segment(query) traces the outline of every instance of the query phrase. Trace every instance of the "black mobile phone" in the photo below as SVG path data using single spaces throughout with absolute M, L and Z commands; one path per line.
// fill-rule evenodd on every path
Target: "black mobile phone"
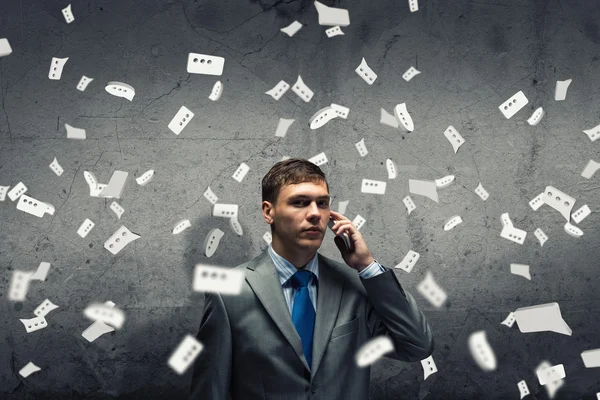
M 340 235 L 335 235 L 341 237 L 344 241 L 347 250 L 350 251 L 352 250 L 352 246 L 351 241 L 348 236 L 346 232 L 345 232 Z M 331 217 L 330 218 L 328 224 L 329 228 L 334 232 L 332 228 L 336 221 Z

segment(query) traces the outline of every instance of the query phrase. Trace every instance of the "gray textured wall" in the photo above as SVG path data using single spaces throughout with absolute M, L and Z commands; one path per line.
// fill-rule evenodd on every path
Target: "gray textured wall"
M 410 248 L 422 254 L 412 273 L 396 270 L 405 288 L 414 294 L 432 325 L 436 342 L 434 358 L 440 371 L 424 381 L 421 365 L 382 359 L 372 367 L 371 399 L 517 399 L 517 382 L 525 378 L 534 399 L 548 398 L 532 370 L 543 360 L 564 365 L 567 376 L 555 399 L 593 398 L 600 389 L 599 369 L 585 369 L 579 353 L 600 346 L 598 240 L 599 176 L 586 180 L 579 175 L 590 158 L 600 161 L 598 146 L 581 132 L 600 123 L 600 13 L 597 1 L 420 1 L 420 11 L 410 14 L 406 0 L 336 2 L 349 10 L 351 22 L 344 35 L 327 39 L 312 1 L 71 1 L 76 21 L 67 25 L 61 13 L 67 0 L 0 1 L 0 37 L 9 38 L 14 54 L 0 59 L 0 185 L 27 184 L 30 196 L 55 205 L 56 213 L 40 219 L 17 210 L 8 197 L 0 206 L 1 324 L 0 333 L 0 398 L 184 398 L 191 372 L 179 377 L 165 364 L 184 334 L 196 333 L 201 317 L 202 295 L 191 291 L 192 265 L 201 262 L 233 267 L 254 257 L 268 245 L 261 238 L 268 228 L 260 213 L 260 180 L 283 155 L 308 158 L 325 151 L 330 161 L 321 167 L 328 178 L 336 210 L 339 200 L 350 200 L 346 214 L 352 220 L 358 213 L 368 221 L 361 230 L 375 257 L 389 268 L 399 263 Z M 548 332 L 524 334 L 499 324 L 515 308 L 557 301 L 573 336 Z M 548 185 L 554 185 L 594 211 L 579 226 L 586 234 L 577 240 L 563 232 L 564 219 L 547 205 L 534 212 L 527 203 Z M 80 334 L 91 322 L 82 315 L 88 303 L 111 300 L 126 312 L 125 327 L 88 344 Z M 130 173 L 120 204 L 127 210 L 119 221 L 108 207 L 111 200 L 90 197 L 82 172 L 89 169 L 105 184 L 116 168 Z M 409 217 L 401 200 L 408 193 L 408 179 L 436 179 L 449 174 L 457 175 L 454 185 L 440 191 L 440 204 L 412 195 L 418 207 Z M 33 282 L 26 301 L 13 303 L 6 296 L 14 269 L 34 270 L 42 260 L 53 264 L 46 282 Z M 467 338 L 476 330 L 485 330 L 499 362 L 496 372 L 482 372 L 468 353 Z M 201 195 L 209 185 L 222 203 L 238 203 L 244 237 L 235 236 L 224 219 L 211 217 L 212 205 Z M 226 59 L 222 77 L 186 73 L 188 52 L 220 55 Z M 379 124 L 379 111 L 406 102 L 417 127 L 411 134 Z M 299 73 L 316 94 L 305 104 L 290 90 L 278 103 L 263 93 L 282 79 L 294 84 Z M 317 131 L 309 130 L 308 117 L 333 101 L 351 108 L 348 120 L 336 119 Z M 449 296 L 441 310 L 430 305 L 415 289 L 429 269 Z M 49 327 L 27 335 L 21 323 L 46 297 L 61 307 L 48 316 Z M 115 257 L 103 248 L 103 243 L 122 224 L 142 236 Z M 529 233 L 522 246 L 500 238 L 500 214 L 508 211 L 515 225 Z M 500 113 L 497 106 L 521 89 L 530 103 L 509 121 Z M 179 137 L 167 129 L 167 124 L 183 104 L 197 114 Z M 215 255 L 210 260 L 201 253 L 205 235 L 215 226 L 226 232 Z M 108 81 L 125 81 L 137 90 L 132 102 L 109 95 L 103 88 Z M 359 191 L 362 178 L 388 181 L 385 196 L 363 194 Z M 363 57 L 380 77 L 369 87 L 354 71 Z M 454 125 L 466 140 L 456 155 L 443 134 L 448 125 Z M 47 79 L 51 57 L 69 57 L 60 81 Z M 573 78 L 565 102 L 553 101 L 555 81 Z M 509 263 L 530 264 L 532 281 L 510 274 Z M 85 141 L 67 140 L 64 122 L 88 131 Z M 279 117 L 297 119 L 283 139 L 274 136 Z M 75 232 L 86 217 L 97 223 L 93 231 L 83 240 Z M 16 372 L 30 360 L 43 369 L 23 380 Z M 241 184 L 230 178 L 242 160 L 252 168 Z M 194 226 L 179 236 L 170 234 L 175 222 L 188 217 Z M 224 82 L 224 93 L 217 103 L 207 99 L 217 78 Z M 278 31 L 296 19 L 305 26 L 292 38 Z M 133 179 L 150 168 L 156 171 L 155 179 L 143 188 Z M 341 261 L 329 233 L 320 252 Z M 442 228 L 445 220 L 458 213 L 465 222 L 447 233 Z M 525 121 L 539 105 L 547 114 L 537 127 Z M 395 160 L 400 176 L 387 180 L 385 159 Z M 400 77 L 411 64 L 423 72 L 408 83 Z M 542 249 L 532 233 L 539 226 L 550 236 Z M 353 145 L 364 137 L 370 153 L 362 159 Z M 82 75 L 94 78 L 84 93 L 74 89 Z M 56 156 L 65 173 L 59 178 L 47 167 Z M 491 195 L 485 203 L 473 191 L 480 181 Z

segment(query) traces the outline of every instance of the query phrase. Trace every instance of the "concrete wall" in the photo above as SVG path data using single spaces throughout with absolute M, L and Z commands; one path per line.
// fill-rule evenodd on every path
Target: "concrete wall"
M 345 216 L 366 218 L 361 232 L 375 257 L 388 268 L 397 265 L 411 248 L 422 255 L 411 274 L 395 271 L 430 320 L 437 341 L 433 356 L 439 371 L 424 381 L 421 365 L 382 359 L 372 367 L 371 399 L 518 399 L 517 381 L 525 379 L 534 399 L 548 398 L 533 371 L 542 360 L 564 365 L 567 376 L 555 399 L 593 398 L 600 389 L 598 370 L 584 368 L 580 352 L 600 347 L 598 239 L 599 177 L 583 178 L 579 175 L 590 159 L 600 160 L 599 148 L 581 131 L 600 124 L 600 13 L 597 1 L 552 0 L 420 1 L 419 12 L 409 13 L 407 1 L 383 0 L 334 3 L 349 10 L 351 25 L 342 28 L 346 35 L 327 38 L 312 1 L 99 1 L 71 1 L 75 21 L 67 25 L 60 11 L 69 3 L 55 0 L 1 1 L 0 6 L 0 38 L 8 38 L 14 53 L 0 60 L 0 186 L 26 184 L 30 196 L 55 206 L 55 214 L 38 218 L 19 211 L 8 198 L 0 204 L 1 325 L 0 330 L 0 398 L 185 398 L 191 370 L 179 377 L 165 364 L 184 334 L 196 334 L 201 317 L 202 295 L 191 290 L 192 269 L 197 262 L 233 267 L 258 255 L 268 245 L 261 237 L 269 229 L 260 213 L 262 176 L 284 156 L 310 158 L 324 151 L 330 161 L 321 167 L 327 176 L 336 209 L 340 200 L 350 200 Z M 527 333 L 499 324 L 514 309 L 557 301 L 573 336 L 549 332 Z M 585 236 L 575 239 L 563 231 L 564 218 L 547 204 L 534 212 L 527 203 L 550 185 L 558 188 L 590 207 L 593 213 L 579 224 Z M 124 328 L 88 343 L 80 334 L 91 322 L 82 315 L 87 304 L 110 300 L 126 312 Z M 126 210 L 119 221 L 109 207 L 112 200 L 90 197 L 83 173 L 88 169 L 106 184 L 116 169 L 130 173 L 120 203 Z M 417 209 L 408 215 L 401 199 L 409 194 L 408 179 L 435 179 L 454 174 L 456 183 L 439 191 L 440 203 L 413 194 Z M 34 270 L 42 260 L 53 264 L 45 282 L 33 281 L 25 302 L 9 302 L 7 292 L 14 270 Z M 470 357 L 467 343 L 470 333 L 484 329 L 499 362 L 495 372 L 483 372 Z M 209 185 L 223 203 L 237 203 L 244 236 L 235 236 L 225 219 L 212 217 L 212 205 L 202 195 Z M 186 73 L 188 52 L 219 55 L 226 59 L 222 77 Z M 405 102 L 416 126 L 413 133 L 379 124 L 380 107 L 391 113 L 396 104 Z M 351 108 L 348 120 L 338 119 L 313 132 L 307 125 L 311 114 L 333 102 Z M 307 104 L 290 90 L 277 102 L 264 93 L 282 79 L 293 85 L 299 73 L 315 94 Z M 27 334 L 19 319 L 33 317 L 33 311 L 46 297 L 60 307 L 48 316 L 48 328 Z M 434 308 L 416 289 L 428 270 L 449 296 L 442 309 Z M 115 256 L 103 248 L 103 242 L 122 224 L 142 236 Z M 501 238 L 500 214 L 508 212 L 515 226 L 528 232 L 523 246 Z M 497 107 L 520 89 L 530 103 L 509 120 Z M 166 127 L 183 104 L 196 114 L 179 136 Z M 136 88 L 133 102 L 112 96 L 103 89 L 109 81 L 122 81 Z M 213 227 L 226 232 L 214 257 L 202 255 L 204 238 Z M 387 181 L 386 195 L 363 194 L 360 189 L 363 178 Z M 379 77 L 370 87 L 354 71 L 363 56 Z M 69 58 L 59 81 L 47 79 L 51 57 Z M 466 140 L 456 154 L 442 132 L 452 124 Z M 573 78 L 565 101 L 554 101 L 555 81 Z M 531 265 L 531 281 L 510 273 L 511 262 Z M 274 136 L 279 117 L 296 119 L 284 138 Z M 67 139 L 64 123 L 87 130 L 86 140 Z M 319 252 L 342 261 L 329 233 Z M 23 380 L 16 372 L 31 360 L 43 370 Z M 540 124 L 532 127 L 525 121 L 539 105 L 547 111 Z M 75 233 L 86 217 L 97 224 L 84 240 Z M 152 183 L 139 187 L 134 179 L 150 168 L 157 172 Z M 278 31 L 295 20 L 305 25 L 293 38 Z M 216 102 L 207 99 L 216 80 L 224 82 L 223 96 Z M 193 226 L 180 235 L 170 233 L 175 223 L 186 217 Z M 242 161 L 251 167 L 241 184 L 231 177 Z M 448 232 L 442 229 L 447 218 L 459 214 L 465 222 Z M 390 157 L 398 166 L 398 178 L 388 181 L 385 160 Z M 491 195 L 485 203 L 473 192 L 480 181 Z M 532 232 L 539 226 L 550 237 L 542 248 Z M 412 65 L 422 73 L 406 83 L 401 74 Z M 370 154 L 361 158 L 353 145 L 364 138 Z M 84 93 L 75 89 L 82 75 L 94 78 Z M 65 171 L 59 178 L 48 167 L 55 156 Z

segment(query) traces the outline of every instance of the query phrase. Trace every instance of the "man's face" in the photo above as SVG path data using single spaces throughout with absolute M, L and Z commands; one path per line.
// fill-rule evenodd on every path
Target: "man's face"
M 269 216 L 275 229 L 274 233 L 286 247 L 300 249 L 315 250 L 320 247 L 327 228 L 330 215 L 330 209 L 329 205 L 330 199 L 326 183 L 322 182 L 318 184 L 310 182 L 305 182 L 298 184 L 286 185 L 281 190 L 275 205 L 263 200 L 263 214 L 269 223 L 267 216 Z M 310 232 L 305 230 L 311 228 L 318 228 L 321 232 Z

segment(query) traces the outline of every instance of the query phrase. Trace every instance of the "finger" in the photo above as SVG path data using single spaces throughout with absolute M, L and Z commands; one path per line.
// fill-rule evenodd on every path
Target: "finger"
M 332 228 L 333 229 L 335 230 L 350 223 L 350 221 L 348 220 L 339 220 L 335 222 Z

